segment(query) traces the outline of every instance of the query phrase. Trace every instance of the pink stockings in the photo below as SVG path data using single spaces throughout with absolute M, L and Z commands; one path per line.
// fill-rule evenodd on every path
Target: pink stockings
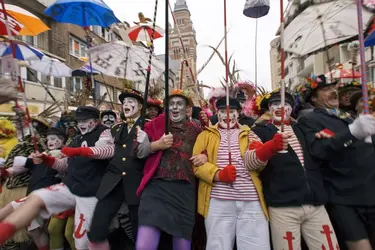
M 158 248 L 161 232 L 160 230 L 154 227 L 146 226 L 140 226 L 138 230 L 138 233 L 136 243 L 136 250 L 157 250 Z M 173 237 L 173 249 L 176 250 L 190 250 L 191 248 L 191 241 L 189 240 L 184 239 L 176 237 Z

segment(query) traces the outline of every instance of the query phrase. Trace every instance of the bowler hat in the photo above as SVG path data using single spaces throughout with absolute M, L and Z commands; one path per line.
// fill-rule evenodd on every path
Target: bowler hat
M 239 101 L 237 99 L 229 97 L 229 107 L 230 109 L 234 109 L 241 110 L 242 108 Z M 226 108 L 227 104 L 226 99 L 226 97 L 222 97 L 216 101 L 216 105 L 217 109 L 222 109 Z
M 99 119 L 100 113 L 100 112 L 97 108 L 90 106 L 81 106 L 76 109 L 76 120 L 80 120 L 95 119 Z

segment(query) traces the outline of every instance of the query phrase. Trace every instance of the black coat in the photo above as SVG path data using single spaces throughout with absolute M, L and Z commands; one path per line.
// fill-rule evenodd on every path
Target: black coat
M 68 157 L 68 167 L 67 174 L 63 181 L 69 189 L 73 194 L 82 197 L 91 197 L 95 196 L 101 181 L 101 179 L 105 172 L 109 161 L 107 160 L 94 159 L 88 157 L 77 156 L 73 157 Z M 75 137 L 69 145 L 71 147 L 82 147 L 82 145 L 89 147 L 94 147 L 96 142 L 98 141 L 101 134 L 108 128 L 103 125 L 99 125 L 92 131 L 84 135 L 79 135 Z
M 103 177 L 97 193 L 97 198 L 102 199 L 108 195 L 120 182 L 124 189 L 125 198 L 128 205 L 138 205 L 140 200 L 136 193 L 136 191 L 143 177 L 143 172 L 144 160 L 137 159 L 134 152 L 136 136 L 136 127 L 140 125 L 140 119 L 138 119 L 131 129 L 129 133 L 128 132 L 127 124 L 123 122 L 112 127 L 111 132 L 115 142 L 115 154 L 108 167 L 106 172 Z
M 296 124 L 291 124 L 293 130 L 302 147 L 304 159 L 304 165 L 302 165 L 297 155 L 290 145 L 288 147 L 288 153 L 280 153 L 276 154 L 270 159 L 265 167 L 260 174 L 262 182 L 264 195 L 267 205 L 274 207 L 285 207 L 307 205 L 323 205 L 327 200 L 327 195 L 323 183 L 323 178 L 320 170 L 320 166 L 310 155 L 302 132 Z M 278 130 L 275 126 L 267 122 L 261 122 L 252 127 L 252 130 L 264 143 L 272 139 Z
M 371 206 L 375 205 L 375 197 L 374 193 L 375 187 L 375 149 L 373 144 L 368 144 L 361 140 L 357 140 L 349 131 L 348 125 L 353 122 L 353 118 L 340 118 L 334 115 L 330 114 L 324 109 L 317 108 L 312 112 L 307 114 L 299 119 L 299 127 L 303 130 L 311 155 L 318 161 L 322 162 L 322 168 L 325 185 L 329 198 L 329 202 L 336 204 L 367 206 Z M 329 139 L 316 139 L 315 134 L 324 129 L 328 129 L 335 133 L 335 136 Z

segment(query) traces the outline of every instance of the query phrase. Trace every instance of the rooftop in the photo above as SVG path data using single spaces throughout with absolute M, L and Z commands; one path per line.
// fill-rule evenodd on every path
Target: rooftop
M 185 10 L 189 11 L 186 1 L 187 0 L 177 0 L 175 4 L 174 11 L 181 11 Z

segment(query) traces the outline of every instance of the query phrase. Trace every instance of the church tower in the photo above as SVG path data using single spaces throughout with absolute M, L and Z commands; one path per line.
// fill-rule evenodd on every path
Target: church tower
M 172 59 L 177 60 L 181 62 L 184 60 L 184 54 L 179 37 L 179 34 L 177 28 L 179 29 L 186 53 L 188 56 L 188 62 L 193 72 L 195 80 L 196 78 L 197 49 L 196 32 L 195 32 L 191 18 L 191 14 L 189 10 L 187 5 L 186 0 L 177 0 L 174 7 L 174 14 L 176 19 L 177 25 L 170 29 L 169 42 L 169 55 Z M 192 87 L 186 88 L 188 86 L 193 84 L 191 76 L 188 68 L 184 64 L 183 68 L 183 72 L 181 75 L 181 63 L 180 65 L 180 69 L 177 75 L 175 84 L 177 88 L 180 88 L 181 79 L 182 77 L 182 87 L 185 91 L 189 92 L 195 96 Z

